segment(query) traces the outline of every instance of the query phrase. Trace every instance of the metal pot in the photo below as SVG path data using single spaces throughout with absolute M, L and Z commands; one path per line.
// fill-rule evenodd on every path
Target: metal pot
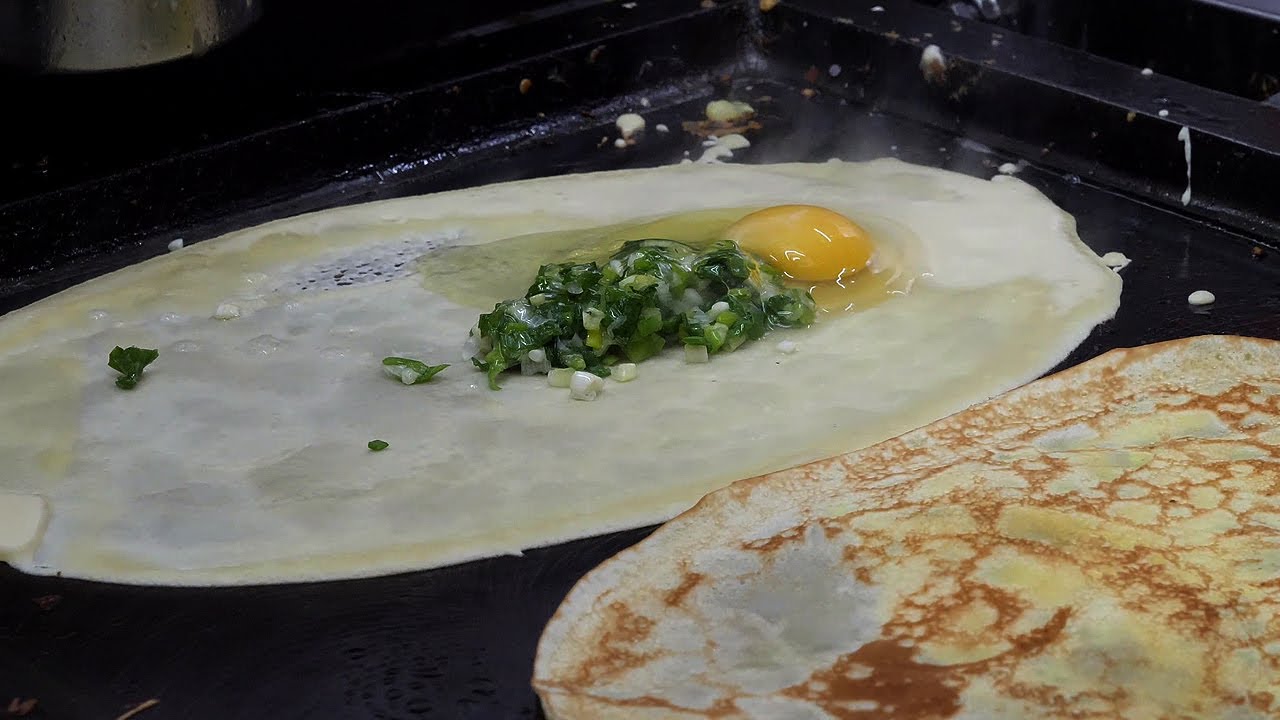
M 0 0 L 0 62 L 45 71 L 97 71 L 144 66 L 189 56 L 197 56 L 234 36 L 250 25 L 260 14 L 260 0 Z

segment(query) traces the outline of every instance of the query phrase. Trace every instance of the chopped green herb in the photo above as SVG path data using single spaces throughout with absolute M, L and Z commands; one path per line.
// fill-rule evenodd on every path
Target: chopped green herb
M 369 450 L 377 452 L 384 450 L 389 447 L 389 443 L 378 439 L 369 441 L 368 446 Z
M 393 356 L 384 358 L 382 362 L 383 368 L 386 373 L 407 385 L 414 385 L 427 382 L 440 372 L 449 367 L 449 364 L 429 365 L 414 359 Z
M 524 297 L 501 302 L 478 319 L 479 351 L 471 361 L 487 374 L 489 387 L 497 391 L 500 373 L 518 366 L 523 374 L 545 374 L 560 368 L 586 371 L 605 378 L 618 362 L 640 362 L 675 344 L 707 349 L 703 357 L 736 350 L 749 340 L 759 339 L 774 327 L 804 327 L 814 322 L 817 308 L 811 295 L 804 289 L 787 287 L 781 272 L 728 241 L 719 241 L 702 252 L 670 239 L 630 240 L 605 263 L 549 264 L 541 267 Z
M 115 383 L 120 389 L 130 390 L 134 388 L 141 378 L 144 368 L 157 359 L 159 354 L 156 349 L 145 349 L 132 346 L 125 348 L 117 346 L 110 352 L 108 364 L 110 368 L 115 370 L 122 375 L 116 379 Z

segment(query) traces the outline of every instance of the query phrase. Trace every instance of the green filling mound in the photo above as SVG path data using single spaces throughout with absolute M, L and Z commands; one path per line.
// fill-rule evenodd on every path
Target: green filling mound
M 785 287 L 783 273 L 728 241 L 718 241 L 703 251 L 668 239 L 629 240 L 606 262 L 543 264 L 524 297 L 499 302 L 492 312 L 481 315 L 473 336 L 480 346 L 472 362 L 487 373 L 490 389 L 499 390 L 498 377 L 507 370 L 518 366 L 523 374 L 545 374 L 555 368 L 581 369 L 606 378 L 612 365 L 622 361 L 639 362 L 656 355 L 668 346 L 684 345 L 687 359 L 698 361 L 720 353 L 734 351 L 748 341 L 760 339 L 772 328 L 808 327 L 815 319 L 816 305 L 806 290 Z

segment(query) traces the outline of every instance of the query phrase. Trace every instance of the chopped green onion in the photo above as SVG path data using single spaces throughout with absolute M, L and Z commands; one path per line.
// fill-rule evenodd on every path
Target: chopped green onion
M 145 368 L 159 357 L 158 349 L 145 349 L 134 346 L 123 348 L 116 346 L 109 354 L 108 366 L 119 373 L 121 377 L 116 378 L 115 383 L 121 389 L 130 390 L 135 387 L 141 378 Z
M 720 323 L 715 323 L 704 329 L 704 336 L 706 340 L 706 346 L 709 352 L 718 352 L 728 339 L 728 327 Z
M 619 363 L 613 367 L 611 377 L 618 382 L 629 382 L 637 377 L 637 367 L 635 363 Z
M 399 380 L 406 385 L 414 385 L 427 382 L 450 365 L 446 364 L 431 366 L 415 359 L 393 356 L 382 359 L 382 365 L 385 373 L 390 376 Z
M 759 339 L 774 327 L 802 327 L 814 322 L 816 306 L 807 290 L 786 287 L 784 274 L 725 240 L 700 251 L 676 241 L 654 239 L 628 241 L 605 263 L 555 263 L 542 266 L 524 296 L 496 304 L 492 312 L 482 314 L 472 338 L 473 363 L 487 374 L 490 389 L 499 389 L 499 375 L 518 366 L 522 374 L 547 374 L 550 385 L 567 386 L 576 371 L 602 378 L 621 373 L 623 383 L 634 376 L 628 366 L 649 359 L 673 343 L 683 344 L 690 362 L 706 362 L 713 355 L 736 350 L 749 340 Z
M 655 285 L 659 282 L 657 278 L 646 274 L 641 274 L 637 275 L 631 275 L 624 278 L 618 283 L 618 287 L 639 291 Z
M 595 400 L 603 389 L 604 385 L 602 378 L 591 373 L 580 371 L 572 373 L 569 386 L 571 398 L 576 400 L 591 401 Z
M 662 311 L 656 307 L 651 306 L 643 309 L 640 314 L 636 329 L 636 337 L 642 337 L 652 335 L 660 331 L 663 325 L 663 320 Z
M 660 335 L 648 335 L 650 336 L 635 339 L 627 344 L 624 348 L 624 352 L 629 359 L 634 362 L 640 362 L 654 356 L 665 347 L 666 341 Z
M 520 366 L 521 375 L 531 375 L 546 374 L 550 369 L 550 364 L 547 360 L 545 351 L 539 348 L 535 348 L 527 353 L 525 357 L 521 359 Z
M 563 388 L 568 388 L 572 377 L 575 371 L 569 368 L 553 368 L 547 373 L 548 385 L 552 387 Z
M 368 441 L 368 449 L 375 452 L 382 451 L 389 447 L 389 443 L 378 439 Z

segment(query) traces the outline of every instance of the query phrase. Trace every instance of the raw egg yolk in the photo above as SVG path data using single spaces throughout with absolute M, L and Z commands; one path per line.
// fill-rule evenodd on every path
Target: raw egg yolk
M 760 210 L 747 215 L 728 228 L 726 238 L 732 240 L 745 250 L 767 260 L 769 264 L 796 280 L 813 282 L 838 281 L 866 267 L 874 249 L 869 234 L 857 224 L 842 215 L 821 207 L 806 205 L 781 205 Z

